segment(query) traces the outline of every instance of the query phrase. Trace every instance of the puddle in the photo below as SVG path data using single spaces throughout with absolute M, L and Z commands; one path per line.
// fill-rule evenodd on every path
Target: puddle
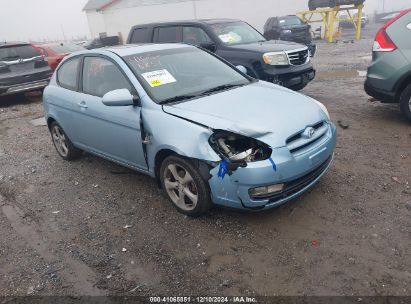
M 357 70 L 336 70 L 332 71 L 318 71 L 316 77 L 316 79 L 321 79 L 340 78 L 349 78 L 362 77 L 366 77 L 367 73 L 367 71 Z

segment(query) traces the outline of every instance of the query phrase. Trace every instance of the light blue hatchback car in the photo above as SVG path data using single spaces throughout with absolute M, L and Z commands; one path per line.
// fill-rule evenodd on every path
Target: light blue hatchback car
M 132 45 L 75 53 L 68 57 L 60 64 L 44 94 L 44 104 L 45 114 L 56 150 L 63 159 L 71 160 L 81 155 L 81 151 L 86 151 L 149 175 L 156 179 L 178 211 L 191 216 L 201 215 L 214 204 L 246 210 L 263 210 L 278 206 L 298 196 L 315 184 L 330 166 L 336 142 L 336 130 L 325 107 L 320 103 L 310 98 L 276 85 L 250 78 L 241 71 L 241 67 L 235 67 L 212 54 L 191 46 L 171 44 L 156 45 Z

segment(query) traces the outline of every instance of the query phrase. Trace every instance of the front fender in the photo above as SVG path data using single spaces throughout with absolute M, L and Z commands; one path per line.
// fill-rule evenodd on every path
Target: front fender
M 142 113 L 142 123 L 144 127 L 144 136 L 147 140 L 146 145 L 147 161 L 150 173 L 154 174 L 155 166 L 155 158 L 158 153 L 163 150 L 170 150 L 182 156 L 212 162 L 218 162 L 222 160 L 211 147 L 208 142 L 209 137 L 213 134 L 213 130 L 207 127 L 164 112 L 161 107 L 153 108 L 143 108 Z

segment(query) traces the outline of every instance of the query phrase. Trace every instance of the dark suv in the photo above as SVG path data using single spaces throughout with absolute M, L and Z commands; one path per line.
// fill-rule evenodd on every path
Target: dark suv
M 311 30 L 311 26 L 303 22 L 298 16 L 294 15 L 286 15 L 288 16 L 276 17 L 270 17 L 266 22 L 264 26 L 264 37 L 268 40 L 281 40 L 290 41 L 306 45 L 309 48 L 311 56 L 314 56 L 316 49 L 316 45 L 312 41 Z
M 36 90 L 40 90 L 46 87 L 52 74 L 52 72 L 47 62 L 38 49 L 27 43 L 0 43 L 0 96 L 21 93 Z
M 294 90 L 302 90 L 315 76 L 315 72 L 311 63 L 308 48 L 304 45 L 286 41 L 267 41 L 262 34 L 245 22 L 238 20 L 221 19 L 223 20 L 202 20 L 147 24 L 135 26 L 131 29 L 128 39 L 128 44 L 149 43 L 184 43 L 198 46 L 215 53 L 235 66 L 244 66 L 247 70 L 247 74 L 255 78 L 285 86 Z
M 309 0 L 309 9 L 312 10 L 316 10 L 317 8 L 324 7 L 333 7 L 343 5 L 359 5 L 365 2 L 365 0 Z
M 373 48 L 372 62 L 368 69 L 365 85 L 365 89 L 368 94 L 383 102 L 390 103 L 399 103 L 401 111 L 408 120 L 411 121 L 411 39 L 406 39 L 406 37 L 411 37 L 411 8 L 404 11 L 384 25 L 379 31 L 376 36 Z

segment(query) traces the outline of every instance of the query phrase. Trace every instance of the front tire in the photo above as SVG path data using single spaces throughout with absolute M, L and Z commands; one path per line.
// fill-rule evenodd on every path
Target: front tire
M 308 84 L 309 83 L 304 83 L 306 84 L 301 84 L 290 87 L 291 90 L 295 91 L 299 91 L 305 88 Z
M 50 131 L 52 138 L 53 143 L 59 155 L 65 160 L 69 161 L 73 160 L 77 158 L 81 155 L 81 150 L 76 148 L 72 143 L 61 127 L 58 123 L 54 121 L 54 122 L 51 123 L 50 127 Z
M 403 115 L 411 122 L 411 84 L 409 84 L 404 90 L 401 94 L 400 99 L 400 109 Z
M 190 160 L 177 156 L 168 156 L 163 162 L 160 169 L 160 173 L 161 183 L 167 197 L 179 212 L 188 216 L 195 217 L 202 215 L 208 211 L 212 206 L 210 195 L 210 190 L 207 182 L 203 178 Z

